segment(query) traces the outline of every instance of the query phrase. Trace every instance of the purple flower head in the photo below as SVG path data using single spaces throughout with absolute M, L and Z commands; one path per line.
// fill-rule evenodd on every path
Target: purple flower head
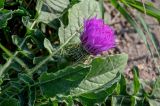
M 101 19 L 98 19 L 95 17 L 84 21 L 84 30 L 81 35 L 80 39 L 82 43 L 82 45 L 87 52 L 93 55 L 96 55 L 102 53 L 104 51 L 106 51 L 114 47 L 115 47 L 115 37 L 113 29 L 109 26 L 103 23 L 105 22 Z

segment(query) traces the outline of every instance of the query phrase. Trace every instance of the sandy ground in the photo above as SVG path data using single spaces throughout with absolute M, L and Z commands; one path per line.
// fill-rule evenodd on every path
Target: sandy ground
M 139 74 L 141 79 L 150 80 L 155 80 L 157 76 L 160 72 L 160 69 L 158 68 L 160 65 L 160 59 L 157 57 L 156 52 L 152 43 L 151 42 L 150 38 L 146 32 L 145 31 L 145 35 L 149 44 L 150 44 L 150 47 L 154 56 L 151 56 L 151 54 L 146 46 L 143 41 L 135 31 L 131 25 L 118 13 L 110 4 L 106 2 L 105 6 L 106 10 L 106 12 L 105 16 L 107 17 L 106 22 L 114 27 L 116 31 L 117 35 L 117 40 L 116 38 L 117 46 L 113 52 L 116 53 L 127 53 L 129 57 L 128 64 L 125 71 L 125 74 L 128 79 L 133 79 L 132 70 L 132 69 L 134 66 L 138 67 L 139 71 Z M 156 41 L 158 45 L 160 41 L 160 35 L 159 37 L 160 31 L 160 25 L 157 20 L 145 15 L 142 15 L 143 18 L 148 25 L 151 32 Z M 154 5 L 158 8 L 160 8 L 160 1 L 158 0 L 154 0 Z M 136 14 L 137 16 L 137 11 L 133 10 L 131 10 L 133 14 Z

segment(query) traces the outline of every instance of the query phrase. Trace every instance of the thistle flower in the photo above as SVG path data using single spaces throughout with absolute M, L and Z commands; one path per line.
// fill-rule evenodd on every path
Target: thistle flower
M 84 21 L 84 30 L 81 35 L 80 38 L 83 48 L 89 53 L 93 55 L 97 55 L 114 47 L 115 47 L 115 37 L 113 29 L 109 26 L 103 23 L 105 22 L 101 19 L 98 19 L 95 17 Z

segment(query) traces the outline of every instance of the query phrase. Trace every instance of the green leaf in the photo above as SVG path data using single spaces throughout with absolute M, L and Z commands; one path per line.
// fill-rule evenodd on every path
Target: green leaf
M 30 32 L 27 32 L 27 35 L 31 37 L 33 41 L 34 45 L 35 43 L 39 49 L 45 48 L 44 47 L 44 46 L 42 42 L 44 42 L 45 35 L 43 33 L 40 29 L 33 29 L 35 30 L 30 30 Z
M 38 13 L 38 19 L 36 19 L 40 22 L 46 23 L 47 24 L 51 24 L 53 20 L 60 17 L 60 15 L 61 17 L 64 11 L 68 6 L 69 4 L 69 0 L 38 0 L 37 2 L 36 9 Z
M 155 82 L 153 90 L 151 95 L 158 99 L 160 99 L 160 94 L 159 96 L 160 92 L 160 77 L 158 78 L 157 78 L 156 82 Z
M 158 19 L 159 21 L 160 19 L 160 9 L 156 8 L 153 6 L 149 5 L 145 3 L 139 2 L 141 1 L 133 0 L 119 0 L 122 2 L 125 4 L 126 4 L 144 13 L 146 12 L 146 14 L 147 14 Z
M 34 87 L 30 87 L 28 92 L 29 92 L 28 96 L 29 94 L 28 99 L 29 97 L 28 105 L 30 106 L 34 106 L 36 98 L 36 88 Z
M 0 0 L 0 9 L 4 7 L 4 4 L 5 0 Z
M 27 85 L 29 87 L 28 92 L 28 97 L 29 101 L 28 99 L 28 105 L 30 106 L 34 106 L 35 101 L 36 97 L 36 88 L 33 86 L 30 85 L 34 84 L 34 80 L 29 77 L 28 75 L 24 74 L 19 74 L 19 76 L 18 76 L 20 81 L 22 81 L 25 85 L 26 83 L 25 87 Z
M 69 44 L 73 44 L 81 42 L 80 41 L 79 36 L 80 38 L 80 32 L 78 32 L 82 29 L 84 20 L 89 18 L 92 17 L 96 17 L 94 16 L 100 17 L 100 10 L 99 3 L 97 1 L 93 0 L 80 0 L 82 1 L 76 4 L 70 9 L 68 11 L 68 15 L 69 23 L 67 27 L 65 27 L 61 22 L 61 27 L 59 29 L 59 36 L 60 42 L 61 44 L 65 43 L 67 39 L 71 37 L 73 35 L 75 35 L 69 43 Z
M 68 95 L 70 94 L 70 90 L 78 86 L 78 85 L 85 77 L 89 71 L 89 67 L 85 67 L 81 66 L 71 67 L 70 66 L 66 68 L 55 73 L 46 73 L 44 74 L 39 78 L 40 82 L 40 87 L 42 92 L 44 96 L 51 97 L 53 97 L 57 95 Z
M 105 57 L 97 58 L 96 58 L 92 61 L 91 66 L 92 66 L 90 71 L 86 78 L 79 84 L 79 86 L 74 89 L 71 90 L 71 95 L 77 96 L 83 94 L 83 93 L 87 93 L 97 89 L 102 88 L 108 83 L 116 78 L 118 72 L 123 72 L 125 67 L 127 63 L 128 56 L 125 54 L 120 54 L 118 55 L 113 55 Z
M 20 38 L 20 37 L 16 35 L 12 35 L 12 41 L 18 48 L 24 50 L 22 49 L 27 49 L 28 48 L 26 44 L 21 45 L 23 41 L 25 38 Z
M 106 10 L 105 12 L 104 4 L 104 0 L 99 0 L 99 4 L 100 6 L 102 19 L 106 18 L 105 17 L 105 15 L 104 17 Z
M 160 106 L 160 104 L 159 100 L 153 99 L 148 99 L 149 103 L 150 106 Z
M 0 29 L 1 29 L 7 26 L 8 19 L 9 21 L 12 17 L 13 11 L 4 9 L 0 9 Z
M 80 2 L 80 0 L 70 0 L 70 4 L 73 5 Z
M 119 83 L 120 85 L 120 94 L 126 95 L 127 94 L 126 89 L 126 81 L 124 75 L 121 75 L 121 78 Z
M 7 99 L 1 103 L 0 102 L 0 106 L 20 106 L 19 102 L 15 99 L 13 98 L 9 99 Z
M 3 79 L 2 81 L 3 76 L 1 76 L 0 79 L 0 86 L 3 82 Z M 1 70 L 2 66 L 0 63 L 0 68 Z M 0 89 L 1 90 L 1 86 Z M 0 92 L 1 94 L 1 91 Z
M 80 102 L 81 103 L 84 105 L 91 106 L 93 106 L 97 103 L 101 104 L 101 103 L 105 102 L 106 98 L 107 100 L 109 95 L 110 96 L 114 91 L 117 86 L 117 82 L 119 81 L 120 77 L 120 75 L 116 75 L 118 76 L 112 81 L 104 86 L 104 88 L 100 89 L 98 89 L 94 91 L 84 94 L 83 94 L 79 96 L 78 95 L 78 99 Z
M 22 22 L 26 28 L 31 30 L 33 26 L 32 26 L 34 21 L 32 18 L 31 20 L 29 16 L 23 16 L 22 18 Z
M 81 103 L 88 106 L 92 106 L 96 104 L 96 103 L 100 103 L 104 102 L 107 97 L 111 95 L 116 88 L 117 86 L 117 82 L 119 82 L 120 78 L 121 75 L 120 75 L 116 73 L 121 72 L 123 71 L 125 66 L 127 62 L 127 55 L 123 54 L 119 55 L 115 55 L 106 57 L 98 58 L 94 59 L 91 64 L 92 67 L 89 73 L 86 78 L 82 81 L 78 87 L 72 90 L 72 95 L 76 96 Z
M 113 85 L 115 83 L 119 81 L 117 79 L 115 80 L 116 77 L 118 72 L 123 72 L 124 69 L 127 62 L 127 60 L 128 56 L 125 54 L 119 54 L 121 55 L 117 55 L 99 58 L 95 58 L 90 65 L 92 66 L 91 69 L 89 67 L 80 66 L 72 67 L 68 67 L 55 73 L 46 73 L 41 76 L 39 80 L 40 80 L 40 87 L 43 94 L 44 95 L 48 97 L 53 97 L 57 95 L 60 96 L 65 96 L 70 95 L 74 97 L 75 96 L 79 96 L 83 94 L 91 93 L 92 91 L 97 92 L 99 91 L 97 90 L 103 91 L 107 89 Z
M 137 104 L 136 98 L 133 96 L 131 96 L 131 106 L 136 106 Z
M 52 46 L 51 42 L 46 38 L 44 40 L 44 46 L 48 51 L 51 55 L 55 50 Z
M 67 106 L 74 106 L 74 102 L 72 97 L 70 96 L 68 96 L 65 100 Z
M 4 101 L 5 101 L 5 99 L 17 94 L 21 92 L 21 90 L 23 87 L 18 80 L 16 83 L 16 81 L 12 81 L 8 84 L 10 84 L 10 86 L 4 89 L 3 90 L 3 91 L 0 96 L 0 103 Z
M 138 92 L 140 88 L 139 75 L 139 71 L 137 67 L 134 67 L 133 70 L 134 81 L 133 79 L 134 86 L 133 84 L 134 88 L 134 94 L 135 96 Z
M 8 83 L 10 85 L 8 86 L 4 89 L 3 90 L 3 91 L 0 96 L 0 104 L 2 104 L 12 97 L 13 98 L 14 96 L 18 96 L 19 98 L 19 102 L 23 102 L 25 101 L 26 103 L 26 100 L 24 99 L 29 98 L 27 99 L 28 103 L 28 106 L 33 106 L 34 103 L 36 98 L 35 96 L 36 92 L 36 87 L 34 86 L 30 86 L 34 84 L 34 82 L 28 75 L 24 74 L 19 74 L 18 77 L 19 80 L 17 81 L 12 81 Z M 28 97 L 23 97 L 22 95 L 24 94 L 22 94 L 25 89 L 26 94 L 27 93 L 28 93 Z M 11 106 L 9 105 L 1 105 L 4 106 Z M 18 106 L 20 105 L 16 105 L 14 106 Z
M 21 81 L 29 86 L 29 85 L 34 84 L 34 80 L 29 77 L 28 75 L 24 74 L 19 74 L 18 78 L 19 76 L 19 80 L 21 80 Z
M 112 96 L 112 99 L 111 104 L 112 102 L 111 106 L 131 106 L 131 103 L 130 98 L 128 98 L 124 96 Z

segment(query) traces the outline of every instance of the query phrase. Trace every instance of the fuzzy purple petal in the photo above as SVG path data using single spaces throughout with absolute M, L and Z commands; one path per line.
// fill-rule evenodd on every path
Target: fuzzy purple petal
M 114 47 L 115 47 L 115 37 L 113 29 L 109 26 L 103 23 L 105 22 L 101 19 L 97 19 L 96 17 L 94 18 L 92 18 L 84 21 L 84 30 L 81 35 L 80 40 L 81 38 L 82 45 L 86 51 L 93 55 L 96 55 L 102 53 L 104 51 L 106 51 Z

